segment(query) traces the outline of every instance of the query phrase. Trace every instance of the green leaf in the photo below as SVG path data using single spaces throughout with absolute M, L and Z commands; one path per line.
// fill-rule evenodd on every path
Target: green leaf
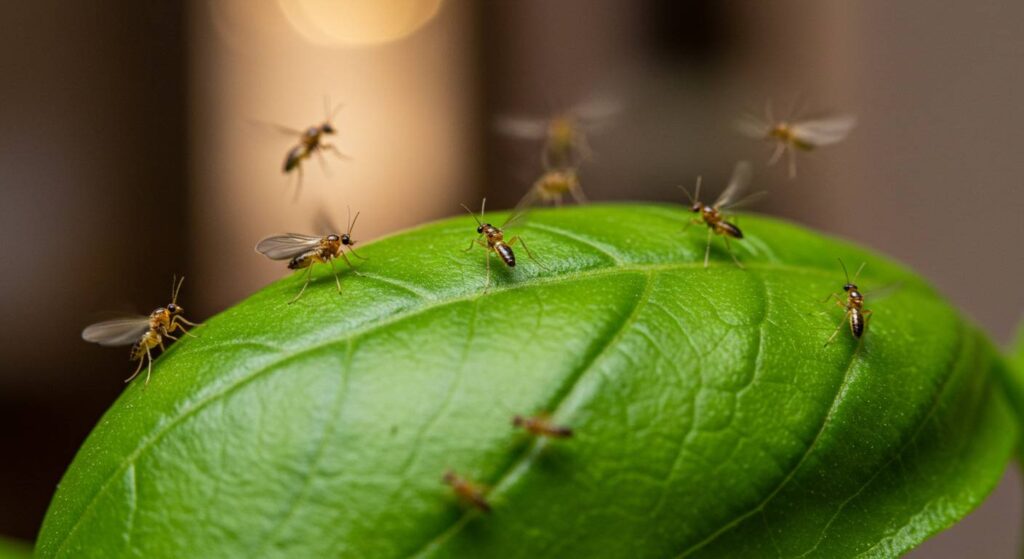
M 479 246 L 463 254 L 477 227 L 469 215 L 431 224 L 362 247 L 361 277 L 344 272 L 340 297 L 325 266 L 300 302 L 287 304 L 304 280 L 300 273 L 272 285 L 196 329 L 201 338 L 178 341 L 158 360 L 150 386 L 132 383 L 92 432 L 59 487 L 37 542 L 40 557 L 621 557 L 896 556 L 957 521 L 978 504 L 994 486 L 1011 456 L 1017 429 L 993 372 L 1004 363 L 987 340 L 923 281 L 885 258 L 778 220 L 752 216 L 738 218 L 746 237 L 731 244 L 746 268 L 733 265 L 719 237 L 713 241 L 711 268 L 703 267 L 706 228 L 681 229 L 692 214 L 671 205 L 595 205 L 536 212 L 520 232 L 546 271 L 515 245 L 520 264 L 511 271 L 492 258 L 492 287 L 484 291 L 485 253 Z M 832 345 L 823 345 L 844 313 L 822 299 L 845 283 L 838 257 L 852 268 L 868 263 L 858 282 L 874 315 L 859 343 L 844 325 Z M 571 440 L 533 440 L 510 426 L 512 414 L 542 411 L 576 430 Z M 440 480 L 447 467 L 489 486 L 490 515 L 466 509 Z M 872 298 L 871 291 L 891 287 L 889 295 Z M 112 371 L 108 383 L 127 371 Z

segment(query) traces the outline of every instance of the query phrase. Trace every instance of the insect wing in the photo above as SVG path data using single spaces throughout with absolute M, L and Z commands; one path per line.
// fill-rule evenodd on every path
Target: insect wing
M 729 184 L 714 203 L 712 207 L 719 209 L 730 206 L 739 199 L 739 195 L 749 186 L 752 176 L 752 168 L 749 162 L 741 161 L 735 167 Z
M 512 137 L 524 139 L 540 139 L 546 137 L 548 125 L 546 121 L 538 119 L 507 117 L 500 117 L 495 124 L 496 129 L 500 134 Z
M 516 208 L 502 224 L 499 228 L 503 230 L 510 227 L 520 226 L 524 224 L 531 208 L 527 206 L 522 208 Z
M 836 143 L 844 139 L 856 124 L 856 119 L 849 115 L 841 115 L 832 117 L 795 122 L 791 127 L 793 136 L 800 141 L 813 146 L 822 146 Z
M 613 99 L 605 97 L 600 97 L 582 103 L 572 108 L 570 112 L 588 131 L 595 132 L 611 122 L 614 118 L 622 109 L 621 104 Z
M 740 134 L 753 139 L 763 139 L 767 137 L 772 125 L 766 121 L 751 114 L 747 113 L 740 116 L 734 123 L 734 127 Z
M 282 134 L 297 137 L 303 136 L 303 131 L 276 123 L 253 119 L 249 119 L 248 122 L 257 127 L 267 130 L 273 130 Z
M 110 320 L 93 324 L 85 328 L 82 333 L 82 338 L 86 341 L 97 343 L 104 346 L 120 346 L 134 344 L 149 328 L 149 318 L 145 316 L 132 317 Z
M 313 222 L 314 230 L 323 235 L 340 234 L 342 231 L 337 225 L 334 219 L 321 207 L 316 213 Z
M 283 260 L 290 259 L 311 249 L 318 245 L 322 237 L 290 233 L 286 234 L 271 236 L 263 239 L 258 242 L 255 248 L 256 251 L 273 260 Z
M 528 210 L 537 203 L 540 196 L 540 191 L 539 184 L 535 182 L 528 190 L 524 196 L 522 197 L 513 210 L 513 216 L 524 214 Z

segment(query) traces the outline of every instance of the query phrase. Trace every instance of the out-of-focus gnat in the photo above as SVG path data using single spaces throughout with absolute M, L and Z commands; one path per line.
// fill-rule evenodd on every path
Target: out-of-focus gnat
M 813 117 L 801 117 L 796 115 L 795 109 L 782 119 L 776 119 L 770 101 L 766 103 L 764 118 L 748 113 L 743 115 L 735 122 L 739 132 L 748 137 L 769 142 L 774 145 L 768 164 L 773 165 L 779 161 L 784 154 L 788 157 L 789 178 L 796 178 L 796 150 L 808 152 L 820 147 L 837 143 L 845 139 L 856 124 L 855 116 L 844 114 L 832 114 Z
M 316 154 L 326 175 L 327 171 L 326 163 L 322 152 L 329 151 L 341 160 L 351 160 L 349 156 L 343 153 L 334 145 L 326 141 L 326 136 L 337 134 L 337 130 L 332 122 L 335 115 L 344 105 L 339 104 L 331 108 L 329 99 L 325 96 L 324 101 L 325 118 L 322 123 L 310 126 L 302 130 L 271 123 L 265 123 L 283 133 L 298 138 L 298 142 L 286 154 L 282 171 L 291 178 L 293 171 L 298 180 L 293 197 L 293 201 L 298 199 L 301 190 L 303 179 L 303 163 Z
M 194 336 L 183 325 L 198 326 L 183 317 L 184 309 L 177 304 L 178 295 L 184 280 L 183 276 L 180 280 L 172 279 L 171 303 L 153 310 L 148 316 L 141 315 L 115 319 L 93 324 L 85 328 L 82 333 L 82 338 L 87 341 L 97 343 L 104 346 L 123 346 L 132 344 L 131 359 L 138 362 L 136 369 L 125 381 L 127 383 L 136 377 L 141 370 L 144 361 L 148 363 L 145 385 L 149 383 L 151 377 L 153 357 L 151 352 L 157 347 L 165 351 L 164 339 L 178 340 L 172 333 L 178 330 L 187 335 Z
M 457 474 L 453 470 L 448 470 L 443 476 L 442 481 L 451 487 L 453 491 L 460 500 L 470 505 L 483 512 L 487 513 L 491 512 L 491 507 L 485 496 L 486 491 L 484 487 Z
M 543 140 L 541 155 L 542 173 L 516 206 L 517 210 L 527 209 L 534 205 L 548 203 L 560 205 L 566 195 L 570 195 L 578 204 L 587 201 L 580 184 L 579 173 L 580 166 L 593 158 L 588 136 L 608 125 L 620 110 L 619 104 L 609 99 L 601 98 L 579 104 L 546 118 L 502 117 L 497 120 L 496 127 L 499 132 L 509 137 L 537 141 Z
M 512 425 L 517 428 L 521 428 L 532 435 L 540 437 L 561 439 L 573 437 L 573 429 L 567 426 L 554 423 L 548 413 L 539 413 L 532 416 L 515 415 L 512 420 Z

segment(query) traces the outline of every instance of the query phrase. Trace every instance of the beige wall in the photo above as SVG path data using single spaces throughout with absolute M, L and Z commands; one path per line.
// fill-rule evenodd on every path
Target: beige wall
M 312 232 L 316 213 L 322 207 L 343 227 L 347 206 L 362 213 L 354 237 L 364 240 L 458 211 L 460 202 L 477 199 L 476 170 L 480 154 L 475 141 L 476 104 L 471 72 L 475 63 L 471 4 L 463 0 L 447 0 L 433 18 L 403 38 L 366 45 L 340 43 L 327 46 L 306 27 L 293 25 L 297 3 L 266 0 L 197 1 L 192 12 L 191 62 L 192 220 L 189 236 L 203 311 L 216 311 L 288 272 L 282 264 L 270 262 L 253 252 L 257 239 L 284 231 Z M 252 121 L 267 121 L 301 129 L 323 122 L 323 96 L 343 105 L 334 122 L 339 133 L 330 140 L 353 159 L 345 163 L 328 154 L 325 173 L 317 160 L 306 162 L 301 196 L 297 203 L 291 202 L 296 180 L 289 181 L 280 171 L 284 156 L 297 139 Z M 389 0 L 376 4 L 384 11 L 417 6 L 402 0 Z M 346 15 L 327 12 L 315 23 L 330 26 L 333 15 L 343 27 Z

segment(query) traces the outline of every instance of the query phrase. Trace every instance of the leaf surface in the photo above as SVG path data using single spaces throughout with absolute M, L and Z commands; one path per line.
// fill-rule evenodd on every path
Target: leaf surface
M 846 243 L 773 219 L 743 214 L 737 221 L 746 237 L 731 244 L 746 269 L 733 265 L 720 238 L 713 239 L 711 268 L 703 268 L 706 228 L 681 229 L 693 214 L 674 206 L 610 204 L 540 211 L 506 236 L 521 234 L 542 267 L 516 243 L 518 266 L 511 271 L 492 258 L 492 286 L 484 291 L 485 251 L 461 252 L 476 235 L 469 215 L 431 224 L 362 246 L 361 276 L 344 272 L 340 297 L 325 266 L 299 302 L 287 305 L 304 280 L 300 273 L 271 285 L 195 330 L 202 338 L 179 341 L 157 360 L 149 388 L 130 385 L 90 435 L 59 487 L 37 542 L 40 557 L 754 557 L 895 557 L 970 512 L 996 484 L 1013 451 L 1017 429 L 994 373 L 1004 364 L 987 340 L 920 279 L 893 262 Z M 844 325 L 832 345 L 823 344 L 843 318 L 843 309 L 822 301 L 845 282 L 837 257 L 852 268 L 868 263 L 858 281 L 874 314 L 859 342 Z M 466 509 L 440 480 L 447 468 L 489 486 L 490 515 Z M 535 440 L 511 427 L 511 416 L 540 411 L 576 431 L 571 440 Z

